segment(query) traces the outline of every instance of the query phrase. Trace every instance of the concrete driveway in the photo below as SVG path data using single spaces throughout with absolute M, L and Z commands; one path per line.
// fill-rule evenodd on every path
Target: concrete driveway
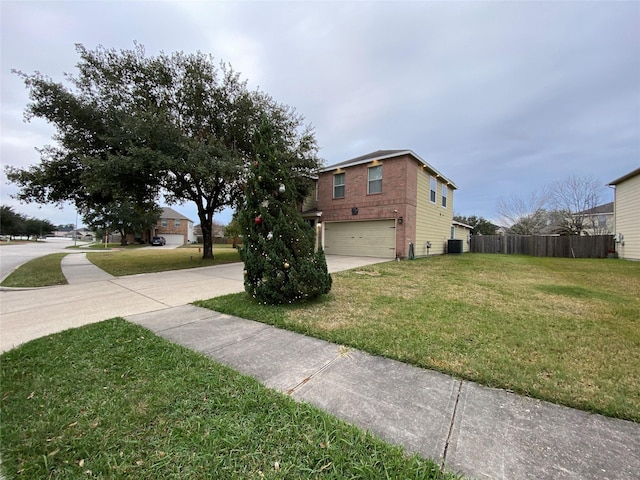
M 112 278 L 105 280 L 103 275 L 99 275 L 96 282 L 85 276 L 83 282 L 69 285 L 43 288 L 0 291 L 0 353 L 25 342 L 49 334 L 118 316 L 126 316 L 161 310 L 244 290 L 243 281 L 243 263 L 225 265 Z M 388 259 L 361 257 L 327 256 L 327 265 L 331 273 L 389 261 Z M 98 268 L 98 273 L 103 274 Z

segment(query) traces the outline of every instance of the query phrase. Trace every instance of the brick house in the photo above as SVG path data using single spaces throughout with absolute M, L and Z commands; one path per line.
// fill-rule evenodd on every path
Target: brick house
M 194 243 L 195 239 L 194 232 L 194 222 L 185 216 L 169 207 L 164 207 L 158 223 L 152 229 L 152 236 L 163 236 L 168 245 L 182 245 L 190 243 Z
M 370 256 L 389 258 L 404 258 L 409 256 L 411 243 L 416 257 L 447 252 L 447 242 L 455 236 L 453 225 L 453 194 L 457 188 L 455 184 L 411 150 L 380 150 L 353 159 L 323 168 L 319 171 L 316 192 L 302 206 L 303 216 L 317 228 L 319 242 L 327 254 Z

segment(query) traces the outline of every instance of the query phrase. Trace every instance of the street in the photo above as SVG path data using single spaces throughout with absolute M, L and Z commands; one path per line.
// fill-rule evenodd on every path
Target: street
M 4 280 L 10 273 L 21 265 L 35 258 L 47 255 L 53 253 L 63 252 L 65 248 L 74 245 L 73 239 L 67 238 L 55 238 L 51 237 L 37 242 L 30 241 L 26 241 L 22 244 L 9 245 L 5 244 L 0 244 L 0 282 Z M 87 243 L 78 241 L 78 245 Z

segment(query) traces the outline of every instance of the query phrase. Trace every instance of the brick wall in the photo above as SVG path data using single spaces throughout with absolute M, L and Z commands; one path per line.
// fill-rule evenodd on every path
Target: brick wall
M 322 213 L 322 221 L 354 221 L 403 218 L 402 224 L 398 223 L 396 233 L 397 254 L 403 258 L 407 255 L 409 242 L 415 239 L 417 193 L 416 175 L 418 166 L 415 160 L 408 156 L 401 156 L 378 162 L 353 166 L 346 169 L 321 173 L 318 182 L 318 208 Z M 368 168 L 377 165 L 382 165 L 382 193 L 368 194 Z M 345 172 L 345 198 L 333 198 L 333 174 Z M 353 215 L 352 210 L 355 206 L 358 210 L 358 215 Z
M 180 225 L 176 227 L 175 224 L 176 219 L 172 218 L 167 218 L 167 224 L 168 225 L 164 226 L 161 218 L 156 226 L 156 235 L 161 236 L 167 234 L 169 235 L 174 234 L 180 234 L 184 235 L 185 244 L 189 237 L 188 232 L 190 222 L 186 219 L 180 219 Z

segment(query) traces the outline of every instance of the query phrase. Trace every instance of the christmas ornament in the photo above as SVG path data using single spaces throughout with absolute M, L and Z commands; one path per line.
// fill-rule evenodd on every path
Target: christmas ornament
M 264 208 L 268 208 L 269 204 L 269 201 L 268 200 L 264 200 L 261 204 L 262 207 Z
M 262 222 L 262 216 L 260 215 L 256 217 L 255 218 L 255 223 L 256 225 L 260 225 Z
M 259 176 L 258 177 L 258 181 L 261 182 L 262 182 L 263 178 L 261 175 Z
M 280 184 L 278 192 L 283 193 L 287 190 L 286 189 L 284 184 Z
M 259 165 L 259 164 L 256 160 L 253 165 L 257 168 Z
M 285 270 L 288 270 L 290 268 L 290 264 L 288 262 L 284 262 L 283 266 Z
M 243 273 L 245 277 L 246 276 L 248 275 L 248 271 L 246 270 L 245 269 Z
M 273 236 L 273 233 L 271 232 L 269 232 L 266 238 L 268 239 L 266 240 L 272 240 Z

